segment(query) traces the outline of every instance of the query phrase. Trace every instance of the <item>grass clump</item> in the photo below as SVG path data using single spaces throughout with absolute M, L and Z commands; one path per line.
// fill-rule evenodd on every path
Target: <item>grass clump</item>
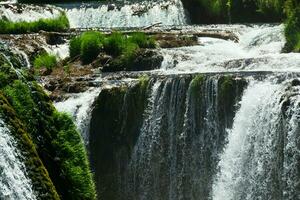
M 83 64 L 88 64 L 94 60 L 98 55 L 103 47 L 104 36 L 101 33 L 97 32 L 91 31 L 89 32 L 84 33 L 77 37 L 73 37 L 75 38 L 71 39 L 69 49 L 70 53 L 70 57 L 73 58 L 79 55 Z
M 103 46 L 103 43 L 104 37 L 101 33 L 97 32 L 86 32 L 88 33 L 84 33 L 81 39 L 80 54 L 82 61 L 85 64 L 87 64 L 91 62 L 97 57 L 101 50 Z
M 43 54 L 42 54 L 36 57 L 34 61 L 34 67 L 37 68 L 46 68 L 46 69 L 51 71 L 52 70 L 57 66 L 57 60 L 56 56 L 48 54 L 49 53 L 45 53 Z
M 31 22 L 19 21 L 21 22 L 12 22 L 4 19 L 0 19 L 0 34 L 14 34 L 33 33 L 41 31 L 39 30 L 61 32 L 65 31 L 69 29 L 69 22 L 65 13 L 62 13 L 61 15 L 56 18 L 52 19 L 41 19 L 37 21 Z
M 153 37 L 149 37 L 145 35 L 146 34 L 139 32 L 135 32 L 137 33 L 133 33 L 129 38 L 129 40 L 132 44 L 133 43 L 137 44 L 140 48 L 155 48 L 156 46 L 156 45 L 155 41 Z
M 118 58 L 118 62 L 124 63 L 125 65 L 129 64 L 133 60 L 136 55 L 136 51 L 140 48 L 153 48 L 156 46 L 153 38 L 147 36 L 143 33 L 133 33 L 130 37 L 118 32 L 115 32 L 108 36 L 104 36 L 104 35 L 98 32 L 86 32 L 81 35 L 74 38 L 70 41 L 70 45 L 69 49 L 71 58 L 76 58 L 74 57 L 79 56 L 83 64 L 88 64 L 95 60 L 98 55 L 102 52 L 107 54 L 115 58 Z

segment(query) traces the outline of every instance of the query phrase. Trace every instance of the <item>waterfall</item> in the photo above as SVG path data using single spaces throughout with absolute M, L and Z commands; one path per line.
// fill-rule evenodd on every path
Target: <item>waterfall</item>
M 187 23 L 187 19 L 185 15 L 183 6 L 180 0 L 173 0 L 171 1 L 155 1 L 153 2 L 149 1 L 127 4 L 119 6 L 114 4 L 84 4 L 80 6 L 60 5 L 66 12 L 72 28 L 88 28 L 103 27 L 107 28 L 120 27 L 142 27 L 151 25 L 156 23 L 160 23 L 163 25 L 183 25 Z
M 179 199 L 199 199 L 200 196 L 207 200 L 212 184 L 212 177 L 215 173 L 218 160 L 218 155 L 221 151 L 226 137 L 226 128 L 231 127 L 235 106 L 237 102 L 245 84 L 244 80 L 233 77 L 216 76 L 208 77 L 198 76 L 194 78 L 190 77 L 173 77 L 162 79 L 152 79 L 149 86 L 147 105 L 144 111 L 144 117 L 138 138 L 127 164 L 124 164 L 125 155 L 120 152 L 116 159 L 120 159 L 118 164 L 119 168 L 117 177 L 118 181 L 118 189 L 114 189 L 118 199 L 168 199 L 172 200 Z M 105 122 L 98 121 L 94 123 L 100 124 L 105 127 Z M 230 81 L 236 83 L 226 85 Z M 98 177 L 100 181 L 105 178 Z M 129 118 L 125 118 L 128 124 Z M 94 153 L 96 157 L 101 155 Z M 232 95 L 226 97 L 227 93 Z M 99 144 L 95 141 L 95 145 Z
M 234 119 L 233 128 L 229 130 L 228 141 L 224 152 L 221 156 L 219 165 L 220 171 L 216 178 L 213 190 L 213 200 L 228 200 L 279 199 L 277 200 L 286 199 L 291 200 L 300 198 L 299 181 L 300 174 L 299 167 L 300 150 L 299 146 L 300 130 L 300 91 L 299 80 L 289 81 L 282 83 L 278 83 L 278 80 L 268 80 L 262 81 L 252 81 L 242 97 L 241 106 Z
M 19 199 L 32 200 L 37 199 L 32 188 L 31 180 L 26 177 L 26 169 L 25 165 L 21 161 L 22 157 L 20 152 L 17 148 L 17 145 L 12 136 L 10 131 L 4 122 L 0 119 L 0 199 Z

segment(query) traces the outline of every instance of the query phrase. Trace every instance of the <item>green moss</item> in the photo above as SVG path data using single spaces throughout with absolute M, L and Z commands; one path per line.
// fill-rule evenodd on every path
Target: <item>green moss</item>
M 45 93 L 40 85 L 33 81 L 26 80 L 27 76 L 22 76 L 22 80 L 17 77 L 13 71 L 12 67 L 3 62 L 0 68 L 0 77 L 2 77 L 0 91 L 0 115 L 5 118 L 5 121 L 11 125 L 12 129 L 16 136 L 21 135 L 20 140 L 21 149 L 31 152 L 27 158 L 26 165 L 30 171 L 30 177 L 33 181 L 34 187 L 39 194 L 41 199 L 59 199 L 59 195 L 63 199 L 96 199 L 95 189 L 89 167 L 83 142 L 73 122 L 69 116 L 56 112 L 49 97 Z M 13 77 L 9 83 L 7 79 Z
M 7 124 L 10 125 L 13 136 L 16 139 L 18 146 L 22 153 L 24 158 L 25 166 L 27 166 L 27 172 L 29 176 L 32 180 L 34 190 L 37 191 L 40 199 L 51 200 L 56 200 L 60 199 L 45 167 L 40 159 L 33 142 L 29 134 L 25 131 L 25 127 L 22 123 L 22 121 L 18 119 L 15 111 L 9 103 L 3 94 L 0 91 L 0 115 L 2 119 L 4 119 Z
M 23 21 L 19 22 L 13 22 L 2 19 L 0 19 L 0 25 L 1 29 L 0 30 L 0 34 L 19 34 L 26 33 L 39 32 L 40 30 L 49 31 L 55 31 L 59 32 L 61 31 L 65 31 L 69 29 L 69 22 L 64 12 L 60 16 L 54 19 L 41 19 L 37 21 L 33 22 L 27 22 Z
M 139 84 L 142 91 L 145 91 L 149 83 L 150 79 L 151 78 L 147 75 L 143 75 L 139 77 Z
M 190 84 L 190 87 L 192 94 L 197 93 L 199 89 L 200 89 L 203 84 L 205 80 L 205 76 L 200 74 L 200 75 L 195 76 L 192 80 Z
M 91 173 L 90 173 L 88 161 L 84 147 L 84 145 L 80 135 L 77 130 L 70 116 L 66 114 L 62 113 L 54 112 L 53 116 L 56 127 L 58 131 L 56 138 L 51 142 L 57 150 L 57 156 L 61 159 L 62 175 L 67 178 L 69 192 L 68 196 L 78 200 L 83 199 L 96 199 L 95 187 L 93 181 Z

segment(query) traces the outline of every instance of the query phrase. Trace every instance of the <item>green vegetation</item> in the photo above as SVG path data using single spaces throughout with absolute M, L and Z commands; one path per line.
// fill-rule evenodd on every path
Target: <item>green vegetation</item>
M 66 177 L 69 184 L 68 187 L 69 192 L 68 196 L 74 199 L 95 199 L 96 197 L 95 186 L 93 182 L 92 176 L 89 169 L 89 165 L 84 146 L 83 142 L 80 135 L 77 130 L 75 125 L 72 120 L 71 117 L 64 113 L 54 112 L 53 115 L 54 123 L 58 131 L 56 138 L 51 142 L 57 150 L 57 155 L 61 160 L 61 166 L 62 176 Z
M 130 37 L 117 32 L 115 32 L 108 36 L 104 36 L 104 35 L 98 32 L 86 32 L 79 36 L 74 38 L 70 42 L 70 54 L 71 58 L 76 58 L 74 57 L 80 56 L 81 61 L 85 64 L 91 63 L 99 54 L 99 53 L 103 52 L 116 58 L 118 62 L 124 63 L 124 65 L 130 65 L 135 56 L 136 51 L 140 48 L 155 48 L 155 42 L 153 38 L 149 37 L 142 33 L 133 33 Z
M 81 39 L 80 54 L 82 61 L 85 64 L 92 62 L 98 55 L 101 50 L 103 46 L 104 37 L 101 33 L 97 32 L 88 32 L 83 34 Z
M 232 22 L 236 23 L 241 22 L 276 22 L 281 21 L 284 17 L 283 7 L 284 7 L 285 0 L 193 0 L 189 1 L 187 0 L 182 1 L 189 11 L 190 9 L 192 21 L 198 23 L 225 23 Z
M 58 113 L 54 108 L 50 99 L 39 85 L 29 76 L 21 70 L 18 74 L 0 53 L 0 115 L 5 122 L 10 124 L 16 138 L 21 141 L 18 143 L 26 158 L 26 164 L 29 176 L 32 180 L 35 191 L 38 191 L 39 199 L 81 199 L 92 200 L 96 199 L 95 185 L 94 184 L 83 142 L 79 133 L 71 118 L 67 115 L 62 113 Z
M 131 34 L 129 38 L 130 43 L 134 43 L 138 45 L 141 48 L 155 48 L 156 46 L 156 45 L 155 41 L 153 37 L 149 37 L 145 35 L 146 34 L 140 32 L 136 32 L 136 33 Z
M 60 3 L 64 3 L 71 2 L 69 3 L 80 2 L 88 2 L 97 1 L 95 0 L 41 0 L 43 1 L 39 0 L 18 0 L 18 3 L 29 3 L 44 4 L 49 4 Z M 99 1 L 103 1 L 105 0 L 101 0 Z
M 65 31 L 69 29 L 69 22 L 65 14 L 63 12 L 60 16 L 54 19 L 41 19 L 37 21 L 33 22 L 27 22 L 23 21 L 19 22 L 12 22 L 4 19 L 0 19 L 0 34 L 17 34 L 28 33 L 39 32 L 40 30 L 61 32 Z
M 300 3 L 294 0 L 290 0 L 286 2 L 286 4 L 285 11 L 288 17 L 287 18 L 285 26 L 286 45 L 285 46 L 284 51 L 288 52 L 292 51 L 296 52 L 300 52 Z
M 46 68 L 46 69 L 51 71 L 53 68 L 57 66 L 57 61 L 56 56 L 52 55 L 47 54 L 49 53 L 46 53 L 39 55 L 35 58 L 34 63 L 34 67 L 37 68 L 44 68 L 42 67 Z
M 199 89 L 202 85 L 205 80 L 205 77 L 202 75 L 198 75 L 194 77 L 190 84 L 190 87 L 193 92 L 197 92 L 195 90 Z

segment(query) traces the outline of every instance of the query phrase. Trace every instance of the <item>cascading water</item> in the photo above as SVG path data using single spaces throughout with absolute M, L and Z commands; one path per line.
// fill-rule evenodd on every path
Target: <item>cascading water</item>
M 89 137 L 89 125 L 91 116 L 90 113 L 92 109 L 92 105 L 101 90 L 101 89 L 97 88 L 93 88 L 83 93 L 75 95 L 71 97 L 65 101 L 63 101 L 55 103 L 55 106 L 57 110 L 61 112 L 65 112 L 71 115 L 75 121 L 78 128 L 83 138 L 86 145 L 88 145 Z
M 123 85 L 111 88 L 111 93 L 101 88 L 96 88 L 74 95 L 65 101 L 56 103 L 57 110 L 68 112 L 73 116 L 90 152 L 99 194 L 103 199 L 170 200 L 184 199 L 195 200 L 229 200 L 260 199 L 291 200 L 300 199 L 299 143 L 300 89 L 299 79 L 285 76 L 285 72 L 300 72 L 300 55 L 292 53 L 286 54 L 280 52 L 285 42 L 282 25 L 233 25 L 187 26 L 188 20 L 180 0 L 153 2 L 147 1 L 118 4 L 91 3 L 87 4 L 65 4 L 53 6 L 22 6 L 20 12 L 12 5 L 0 5 L 0 17 L 15 21 L 33 21 L 42 18 L 55 18 L 64 9 L 70 22 L 71 28 L 121 28 L 145 27 L 158 23 L 163 31 L 168 30 L 170 25 L 181 33 L 188 30 L 197 31 L 213 30 L 217 32 L 220 30 L 229 31 L 238 36 L 239 42 L 213 38 L 199 37 L 197 46 L 165 49 L 158 49 L 165 58 L 161 68 L 149 74 L 151 80 L 147 84 L 146 95 L 134 86 L 129 85 L 126 93 Z M 3 159 L 0 165 L 1 178 L 0 199 L 36 199 L 19 153 L 7 127 L 0 120 L 0 149 Z M 43 47 L 50 53 L 57 54 L 62 59 L 68 56 L 67 44 Z M 101 97 L 106 104 L 93 105 Z M 279 78 L 273 78 L 275 72 L 280 72 Z M 4 59 L 9 60 L 9 55 L 3 54 Z M 29 63 L 24 56 L 24 63 Z M 105 99 L 106 94 L 112 98 Z M 199 75 L 190 73 L 204 73 Z
M 10 131 L 3 121 L 0 119 L 0 199 L 17 199 L 32 200 L 37 199 L 32 188 L 31 180 L 27 178 L 26 173 L 26 169 L 25 165 L 21 162 L 21 155 L 18 149 L 17 150 L 17 145 L 12 136 Z
M 290 80 L 280 83 L 270 80 L 259 82 L 255 81 L 251 82 L 242 99 L 240 108 L 235 117 L 233 128 L 229 131 L 228 142 L 219 164 L 220 172 L 215 181 L 213 189 L 213 200 L 225 200 L 279 199 L 300 199 L 299 180 L 300 176 L 299 165 L 300 112 L 300 91 L 299 80 L 295 79 L 296 84 L 294 87 Z
M 208 38 L 199 38 L 199 45 L 190 47 L 186 47 L 166 49 L 162 49 L 161 51 L 164 56 L 164 60 L 160 72 L 171 74 L 182 73 L 223 72 L 246 71 L 288 71 L 299 72 L 300 59 L 300 55 L 291 53 L 287 54 L 281 53 L 281 50 L 284 45 L 285 41 L 283 33 L 283 25 L 257 25 L 249 26 L 237 25 L 227 26 L 226 30 L 231 31 L 239 37 L 239 42 L 237 43 L 220 39 Z M 218 26 L 214 29 L 218 30 L 218 28 L 224 29 L 222 26 Z M 197 30 L 201 30 L 201 27 L 193 29 Z
M 103 27 L 107 28 L 120 27 L 142 27 L 151 25 L 157 23 L 161 23 L 161 25 L 183 25 L 187 23 L 187 19 L 184 12 L 183 6 L 180 0 L 173 0 L 171 1 L 146 1 L 123 5 L 119 6 L 114 4 L 86 4 L 79 6 L 61 5 L 66 12 L 72 28 L 88 28 Z
M 236 102 L 237 102 L 247 81 L 238 77 L 216 76 L 207 77 L 203 76 L 184 76 L 182 77 L 175 77 L 151 79 L 147 91 L 148 95 L 147 104 L 144 113 L 143 122 L 138 133 L 138 138 L 132 150 L 129 154 L 120 145 L 120 152 L 113 147 L 112 151 L 116 153 L 116 167 L 117 175 L 110 175 L 105 171 L 100 171 L 102 167 L 101 161 L 97 161 L 106 150 L 101 150 L 100 143 L 107 144 L 105 137 L 113 134 L 108 127 L 107 120 L 104 116 L 98 121 L 93 121 L 90 140 L 91 144 L 91 159 L 96 161 L 94 165 L 97 179 L 105 185 L 103 181 L 114 176 L 117 186 L 113 188 L 115 199 L 196 199 L 200 196 L 207 200 L 218 161 L 218 155 L 221 151 L 226 137 L 226 128 L 231 127 Z M 112 117 L 111 120 L 115 120 L 128 131 L 131 123 L 139 119 L 133 118 L 133 114 L 122 115 L 137 107 L 131 107 L 123 102 L 119 117 Z M 128 94 L 124 95 L 124 102 L 136 92 L 129 90 Z M 132 132 L 122 132 L 123 128 L 119 128 L 118 135 L 132 135 Z M 98 105 L 105 110 L 106 102 Z M 109 198 L 104 191 L 103 198 Z M 99 195 L 103 192 L 100 186 Z

